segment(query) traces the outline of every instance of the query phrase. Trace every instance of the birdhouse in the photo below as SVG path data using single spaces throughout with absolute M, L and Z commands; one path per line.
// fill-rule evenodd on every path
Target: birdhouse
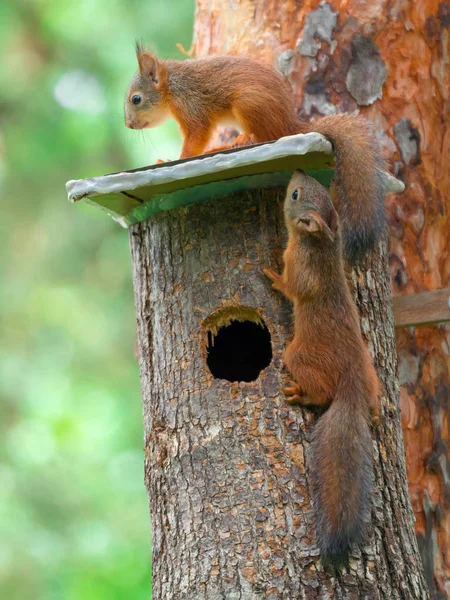
M 292 564 L 302 564 L 302 557 L 318 555 L 308 493 L 308 465 L 304 455 L 314 418 L 301 408 L 287 405 L 281 391 L 287 380 L 282 365 L 284 349 L 292 334 L 291 308 L 262 273 L 265 266 L 280 271 L 286 235 L 282 208 L 286 185 L 294 169 L 302 169 L 328 187 L 333 174 L 332 145 L 318 133 L 283 138 L 279 141 L 68 183 L 69 200 L 89 202 L 105 210 L 129 230 L 135 293 L 145 436 L 145 473 L 152 516 L 153 598 L 173 598 L 171 564 L 180 568 L 186 598 L 233 598 L 237 579 L 248 582 L 249 596 L 259 581 L 270 598 L 269 587 L 280 590 Z M 386 189 L 400 192 L 403 184 L 386 174 Z M 300 579 L 290 575 L 292 593 L 299 593 Z

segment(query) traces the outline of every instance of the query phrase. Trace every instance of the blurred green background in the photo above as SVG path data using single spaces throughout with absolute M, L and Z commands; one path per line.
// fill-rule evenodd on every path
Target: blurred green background
M 2 201 L 1 244 L 0 378 L 1 382 L 0 453 L 0 597 L 15 600 L 148 599 L 150 595 L 150 533 L 147 498 L 143 480 L 143 434 L 138 366 L 134 356 L 135 316 L 127 232 L 95 208 L 67 204 L 65 181 L 151 164 L 158 158 L 178 158 L 181 139 L 174 121 L 144 133 L 127 130 L 123 123 L 123 101 L 129 79 L 135 70 L 134 40 L 139 37 L 162 56 L 181 57 L 175 46 L 177 41 L 190 48 L 195 0 L 3 0 L 0 4 L 0 192 Z

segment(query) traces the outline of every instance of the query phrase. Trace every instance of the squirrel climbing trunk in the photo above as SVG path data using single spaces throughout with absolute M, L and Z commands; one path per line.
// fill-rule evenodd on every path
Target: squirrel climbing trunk
M 284 269 L 281 276 L 266 268 L 264 273 L 273 281 L 273 288 L 282 292 L 294 303 L 294 335 L 286 349 L 284 361 L 294 381 L 285 390 L 288 402 L 305 406 L 329 407 L 325 415 L 320 419 L 315 432 L 311 455 L 312 485 L 318 542 L 323 560 L 337 564 L 345 562 L 353 545 L 363 542 L 363 523 L 367 522 L 370 509 L 369 497 L 373 475 L 371 437 L 368 424 L 371 411 L 377 424 L 379 419 L 379 388 L 377 375 L 361 335 L 358 315 L 348 287 L 342 251 L 341 228 L 338 216 L 328 191 L 314 179 L 299 170 L 293 174 L 287 189 L 284 207 L 285 221 L 288 233 L 288 241 L 284 256 Z

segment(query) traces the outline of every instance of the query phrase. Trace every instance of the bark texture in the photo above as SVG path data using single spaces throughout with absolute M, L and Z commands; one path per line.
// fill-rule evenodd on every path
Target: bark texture
M 311 412 L 287 404 L 281 391 L 289 377 L 282 369 L 282 354 L 292 333 L 291 308 L 261 272 L 265 266 L 280 270 L 285 234 L 282 207 L 285 189 L 246 192 L 158 215 L 131 228 L 130 235 L 134 274 L 146 442 L 145 472 L 150 501 L 153 535 L 153 597 L 157 600 L 257 600 L 332 598 L 353 599 L 424 599 L 429 597 L 417 548 L 407 486 L 398 401 L 395 347 L 386 248 L 370 256 L 362 269 L 353 272 L 355 293 L 362 317 L 362 329 L 370 344 L 385 390 L 382 401 L 381 426 L 374 434 L 375 474 L 371 532 L 364 549 L 356 549 L 348 570 L 333 572 L 324 569 L 319 559 L 309 495 L 309 442 L 315 418 Z M 211 323 L 211 317 L 218 309 L 242 306 L 254 308 L 270 330 L 273 359 L 256 381 L 236 384 L 213 378 L 205 362 L 206 338 L 202 322 Z
M 289 79 L 298 103 L 300 117 L 305 119 L 337 112 L 359 110 L 372 121 L 395 173 L 406 182 L 406 193 L 388 199 L 389 229 L 389 258 L 393 295 L 416 293 L 448 287 L 450 276 L 450 3 L 437 0 L 406 1 L 402 0 L 303 0 L 197 0 L 197 9 L 193 53 L 199 55 L 218 53 L 248 53 L 274 66 Z M 430 589 L 434 599 L 446 598 L 450 593 L 450 477 L 449 444 L 450 324 L 397 330 L 397 341 L 400 369 L 402 421 L 410 492 L 416 519 L 416 531 Z

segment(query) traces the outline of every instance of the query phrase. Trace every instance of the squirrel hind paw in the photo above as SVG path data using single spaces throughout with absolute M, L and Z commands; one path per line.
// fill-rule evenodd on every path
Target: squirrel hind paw
M 288 396 L 286 397 L 286 401 L 288 404 L 295 405 L 303 405 L 303 397 L 302 397 L 298 395 L 294 395 L 292 396 Z
M 302 391 L 296 382 L 291 381 L 291 387 L 285 387 L 283 390 L 286 396 L 286 401 L 290 404 L 304 404 L 304 396 Z
M 377 429 L 380 424 L 380 418 L 379 414 L 372 414 L 371 417 L 371 425 L 373 429 Z

